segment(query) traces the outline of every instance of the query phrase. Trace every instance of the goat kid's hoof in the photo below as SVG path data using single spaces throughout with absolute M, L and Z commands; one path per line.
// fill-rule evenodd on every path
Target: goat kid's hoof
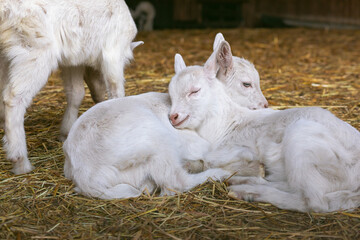
M 186 161 L 183 167 L 190 173 L 198 173 L 204 171 L 204 162 L 203 160 L 189 161 L 191 160 L 187 161 Z
M 243 178 L 239 177 L 241 178 L 236 177 L 238 176 L 234 176 L 227 181 L 229 185 L 239 185 L 248 184 L 250 183 L 249 179 Z
M 233 199 L 239 199 L 237 193 L 232 191 L 231 190 L 228 194 L 229 197 Z
M 237 192 L 230 190 L 228 194 L 229 197 L 233 199 L 239 200 L 243 200 L 248 202 L 252 202 L 255 201 L 256 198 L 260 196 L 258 194 L 243 192 Z

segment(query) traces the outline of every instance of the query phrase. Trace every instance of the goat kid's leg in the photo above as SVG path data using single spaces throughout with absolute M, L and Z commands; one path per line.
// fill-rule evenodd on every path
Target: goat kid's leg
M 203 183 L 209 179 L 207 178 L 212 178 L 215 180 L 222 180 L 231 175 L 229 172 L 222 169 L 210 169 L 200 173 L 195 174 L 191 174 L 187 173 L 185 169 L 182 168 L 182 161 L 179 156 L 177 150 L 173 148 L 164 148 L 157 156 L 153 156 L 152 163 L 147 170 L 151 172 L 151 177 L 154 183 L 161 188 L 161 195 L 173 195 L 178 192 L 183 192 L 188 191 L 198 185 Z
M 209 169 L 205 171 L 200 173 L 192 174 L 187 173 L 185 169 L 181 168 L 179 165 L 178 168 L 175 168 L 169 171 L 167 170 L 171 177 L 172 178 L 167 181 L 162 184 L 164 186 L 161 191 L 161 195 L 172 195 L 176 193 L 176 191 L 180 192 L 184 192 L 188 191 L 197 186 L 205 182 L 210 178 L 214 180 L 222 181 L 223 180 L 231 175 L 231 173 L 222 169 Z
M 227 178 L 231 176 L 231 173 L 228 171 L 219 168 L 215 168 L 213 169 L 209 169 L 203 172 L 194 174 L 187 174 L 186 178 L 187 177 L 190 181 L 188 183 L 187 189 L 189 190 L 194 187 L 203 183 L 209 179 L 210 178 L 214 179 L 212 180 L 222 181 Z
M 261 177 L 251 177 L 233 176 L 228 182 L 232 185 L 228 187 L 229 191 L 229 196 L 233 198 L 240 199 L 247 201 L 252 201 L 267 202 L 272 204 L 280 208 L 299 211 L 305 212 L 307 210 L 305 202 L 300 193 L 292 192 L 286 182 L 270 182 Z
M 282 191 L 289 192 L 290 190 L 288 183 L 285 181 L 270 182 L 261 176 L 242 176 L 234 175 L 236 176 L 232 176 L 227 182 L 230 184 L 228 185 L 240 185 L 244 184 L 253 185 L 261 185 L 270 186 Z
M 183 159 L 183 166 L 188 172 L 192 173 L 196 173 L 204 171 L 204 163 L 203 159 L 210 148 L 210 144 L 204 139 L 199 136 L 196 132 L 188 130 L 177 131 L 179 135 L 182 142 L 183 150 L 182 149 Z
M 205 157 L 204 161 L 205 165 L 205 169 L 210 168 L 221 168 L 225 170 L 233 171 L 237 171 L 236 175 L 241 176 L 256 176 L 265 177 L 265 169 L 263 164 L 261 164 L 251 150 L 245 147 L 236 145 L 232 146 L 224 146 L 217 149 L 209 152 Z
M 136 197 L 140 196 L 142 192 L 132 186 L 128 184 L 118 184 L 112 187 L 108 188 L 107 188 L 102 191 L 103 192 L 101 195 L 97 196 L 102 199 L 120 199 Z
M 10 67 L 9 82 L 6 86 L 4 91 L 5 117 L 5 131 L 4 144 L 7 155 L 7 159 L 13 163 L 13 167 L 12 171 L 16 174 L 21 174 L 30 172 L 33 168 L 27 157 L 27 150 L 24 126 L 24 115 L 33 98 L 46 83 L 51 72 L 56 66 L 56 61 L 52 64 L 47 54 L 43 54 L 36 52 L 38 53 L 29 53 L 25 56 L 20 56 L 13 60 Z
M 292 193 L 280 190 L 274 187 L 270 186 L 262 185 L 257 185 L 243 184 L 241 185 L 233 185 L 228 187 L 229 191 L 229 196 L 233 198 L 240 199 L 247 201 L 267 202 L 272 204 L 280 208 L 285 209 L 299 211 L 304 212 L 308 211 L 306 204 L 300 193 Z
M 87 85 L 90 91 L 91 96 L 94 102 L 97 103 L 101 102 L 105 100 L 106 91 L 106 87 L 102 74 L 98 71 L 90 67 L 86 67 L 85 70 L 85 74 L 84 78 Z
M 65 111 L 61 125 L 60 133 L 60 137 L 59 137 L 61 141 L 65 141 L 70 130 L 73 124 L 76 120 L 78 116 L 78 111 L 85 94 L 84 83 L 83 84 L 84 74 L 84 67 L 79 66 L 75 67 L 62 67 L 62 77 L 67 101 L 67 105 Z
M 240 176 L 234 175 L 236 176 L 232 176 L 228 181 L 229 184 L 232 185 L 249 184 L 267 184 L 267 181 L 261 177 L 255 176 Z
M 197 173 L 204 171 L 204 161 L 202 160 L 185 160 L 183 161 L 183 165 L 182 167 L 188 172 L 192 174 Z

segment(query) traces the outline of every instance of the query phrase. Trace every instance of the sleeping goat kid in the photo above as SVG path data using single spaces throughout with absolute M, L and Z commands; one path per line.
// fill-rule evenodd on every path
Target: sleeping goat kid
M 74 91 L 83 85 L 84 66 L 88 66 L 96 70 L 100 71 L 105 82 L 109 97 L 124 97 L 124 66 L 132 57 L 132 41 L 136 34 L 137 30 L 128 8 L 123 0 L 80 0 L 76 1 L 66 0 L 53 1 L 49 0 L 1 0 L 0 5 L 0 46 L 2 66 L 0 71 L 6 73 L 1 75 L 1 95 L 5 105 L 0 104 L 0 117 L 5 119 L 5 135 L 4 140 L 7 157 L 13 164 L 12 171 L 16 174 L 28 173 L 33 168 L 27 157 L 27 153 L 24 126 L 24 115 L 33 98 L 46 83 L 51 72 L 59 67 L 62 68 L 66 91 L 69 105 L 64 117 L 62 132 L 65 137 L 76 117 L 78 105 L 82 98 L 84 91 Z
M 166 94 L 158 93 L 148 93 L 139 95 L 105 101 L 96 105 L 80 116 L 71 129 L 68 137 L 64 144 L 65 159 L 64 172 L 66 177 L 74 181 L 77 191 L 85 195 L 105 199 L 137 197 L 144 191 L 153 192 L 158 186 L 161 191 L 161 195 L 169 195 L 186 191 L 204 182 L 210 177 L 221 180 L 230 175 L 227 171 L 220 169 L 210 169 L 197 174 L 189 174 L 182 167 L 182 159 L 194 160 L 201 159 L 208 148 L 208 143 L 190 131 L 184 131 L 178 134 L 168 121 L 169 99 Z
M 268 109 L 261 109 L 252 111 L 239 105 L 233 101 L 222 84 L 217 80 L 216 75 L 218 65 L 215 58 L 210 58 L 203 67 L 184 67 L 182 58 L 178 55 L 176 59 L 177 63 L 176 74 L 172 79 L 169 85 L 169 92 L 172 104 L 171 110 L 172 120 L 172 125 L 179 129 L 195 129 L 199 135 L 210 142 L 212 150 L 218 158 L 205 156 L 204 162 L 210 167 L 225 167 L 228 163 L 233 164 L 236 157 L 240 161 L 259 161 L 265 165 L 267 178 L 234 176 L 230 183 L 235 185 L 230 186 L 230 195 L 241 199 L 268 202 L 281 208 L 306 212 L 310 211 L 325 212 L 356 208 L 360 205 L 360 132 L 328 111 L 317 107 L 298 108 L 279 111 Z M 227 42 L 223 42 L 219 48 L 228 48 Z
M 162 194 L 171 194 L 188 190 L 204 181 L 209 177 L 220 179 L 229 174 L 225 170 L 213 169 L 197 174 L 189 174 L 182 168 L 183 162 L 203 159 L 204 153 L 208 151 L 209 144 L 193 131 L 183 130 L 179 131 L 172 127 L 168 118 L 170 107 L 170 99 L 167 93 L 148 93 L 139 95 L 106 101 L 93 107 L 83 114 L 75 123 L 71 130 L 63 148 L 66 156 L 64 170 L 65 176 L 74 181 L 77 191 L 85 195 L 106 199 L 119 198 L 126 198 L 138 196 L 146 189 L 150 192 L 159 186 Z M 252 93 L 259 95 L 252 98 L 255 102 L 244 101 L 240 103 L 250 107 L 266 105 L 261 91 Z M 252 72 L 253 76 L 258 76 L 257 72 L 254 67 L 247 62 L 247 66 L 234 64 L 230 70 L 235 70 L 240 73 L 245 71 Z M 244 88 L 239 80 L 235 86 L 236 79 L 232 79 L 234 86 L 230 91 L 239 92 L 242 96 L 253 89 Z M 214 55 L 218 56 L 222 54 L 218 51 L 219 41 L 223 41 L 222 35 L 218 34 L 214 43 Z M 246 79 L 257 87 L 259 84 L 259 79 Z M 228 66 L 222 62 L 222 66 Z M 244 98 L 236 98 L 240 101 Z M 227 79 L 222 79 L 227 83 Z

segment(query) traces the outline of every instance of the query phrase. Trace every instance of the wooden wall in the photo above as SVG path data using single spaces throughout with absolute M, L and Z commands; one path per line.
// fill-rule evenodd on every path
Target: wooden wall
M 360 0 L 249 0 L 244 3 L 243 18 L 244 16 L 244 24 L 251 27 L 263 24 L 262 20 L 266 17 L 276 17 L 298 21 L 299 23 L 304 22 L 323 23 L 339 25 L 353 25 L 360 26 Z
M 287 21 L 291 21 L 300 25 L 315 24 L 334 26 L 353 26 L 360 29 L 360 0 L 145 0 L 151 2 L 155 6 L 157 13 L 154 24 L 156 29 L 171 28 L 197 28 L 220 27 L 236 27 L 240 26 L 253 27 L 263 27 L 273 23 L 275 27 L 285 26 Z M 129 6 L 134 9 L 137 4 L 143 0 L 126 0 Z

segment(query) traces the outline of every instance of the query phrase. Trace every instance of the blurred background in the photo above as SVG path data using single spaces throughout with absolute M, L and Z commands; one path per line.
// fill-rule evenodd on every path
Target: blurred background
M 127 4 L 133 11 L 133 15 L 138 25 L 139 30 L 149 31 L 153 29 L 196 28 L 223 28 L 246 27 L 304 27 L 319 28 L 342 29 L 360 29 L 360 0 L 149 0 L 145 1 L 137 0 L 126 0 Z

